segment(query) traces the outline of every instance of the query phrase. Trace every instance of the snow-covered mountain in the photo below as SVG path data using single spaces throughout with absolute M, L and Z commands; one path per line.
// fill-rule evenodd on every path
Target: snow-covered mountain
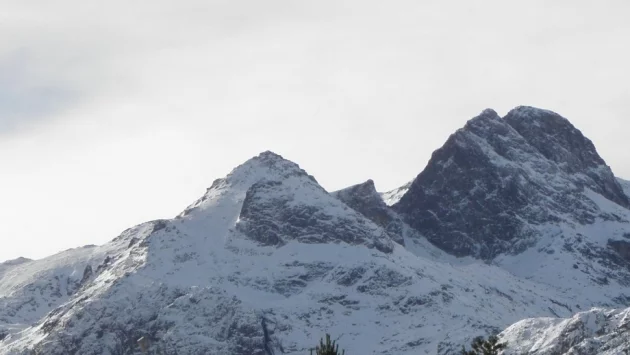
M 593 144 L 564 118 L 552 112 L 528 107 L 517 107 L 502 119 L 492 110 L 487 110 L 471 120 L 461 129 L 451 136 L 443 147 L 435 151 L 428 165 L 412 183 L 408 190 L 394 206 L 410 225 L 420 231 L 435 244 L 454 255 L 465 256 L 470 255 L 490 260 L 500 254 L 518 254 L 536 244 L 545 233 L 541 226 L 563 223 L 592 224 L 599 220 L 628 223 L 622 216 L 630 206 L 630 202 L 610 169 L 597 153 Z M 613 211 L 613 207 L 601 209 L 594 199 L 605 199 L 617 205 L 621 212 Z
M 21 292 L 2 294 L 8 304 L 31 304 L 31 310 L 25 316 L 19 311 L 3 316 L 5 335 L 0 354 L 27 354 L 30 347 L 43 354 L 128 354 L 136 346 L 135 340 L 145 336 L 166 353 L 193 354 L 303 354 L 325 330 L 343 336 L 343 343 L 354 352 L 393 354 L 433 353 L 439 348 L 443 354 L 455 349 L 473 333 L 485 333 L 530 315 L 566 314 L 563 295 L 534 283 L 515 278 L 504 270 L 469 260 L 457 260 L 434 251 L 442 260 L 430 256 L 418 257 L 391 240 L 388 232 L 328 193 L 296 165 L 272 153 L 263 153 L 214 183 L 207 193 L 174 220 L 150 222 L 126 231 L 105 246 L 71 250 L 47 259 L 7 267 L 4 277 L 19 283 Z
M 0 265 L 0 355 L 29 354 L 140 354 L 138 338 L 144 338 L 151 349 L 165 354 L 304 354 L 326 332 L 332 333 L 351 354 L 453 354 L 474 336 L 496 332 L 520 320 L 533 317 L 568 317 L 594 306 L 617 307 L 630 305 L 630 212 L 623 188 L 586 138 L 561 117 L 547 111 L 519 107 L 502 119 L 488 110 L 472 120 L 435 153 L 427 168 L 409 185 L 383 197 L 370 181 L 330 194 L 297 165 L 269 151 L 251 159 L 211 185 L 205 195 L 172 220 L 153 221 L 129 229 L 107 244 L 69 250 L 41 260 L 20 259 Z M 546 144 L 556 144 L 546 152 Z
M 605 293 L 610 299 L 610 306 L 629 305 L 630 267 L 630 241 L 628 237 L 630 218 L 628 196 L 589 140 L 566 119 L 550 111 L 527 107 L 516 107 L 502 119 L 492 110 L 486 110 L 451 136 L 442 148 L 435 151 L 427 167 L 418 175 L 402 198 L 393 207 L 407 223 L 441 249 L 458 256 L 473 256 L 500 266 L 517 276 L 565 289 L 567 294 L 580 298 L 584 292 Z
M 624 355 L 630 353 L 630 308 L 622 310 L 610 310 L 595 308 L 589 311 L 580 313 L 570 318 L 537 318 L 523 320 L 511 326 L 500 334 L 501 341 L 506 342 L 508 346 L 503 355 L 520 355 L 524 354 L 533 355 L 579 355 L 583 354 L 612 355 Z

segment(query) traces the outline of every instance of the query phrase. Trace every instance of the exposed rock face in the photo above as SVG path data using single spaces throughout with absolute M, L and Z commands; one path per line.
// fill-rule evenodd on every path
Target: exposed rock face
M 529 315 L 571 315 L 565 304 L 592 304 L 601 298 L 566 297 L 566 293 L 519 278 L 495 266 L 481 264 L 459 265 L 440 259 L 441 253 L 420 258 L 389 239 L 398 232 L 390 225 L 403 224 L 394 212 L 387 210 L 369 182 L 331 196 L 298 166 L 268 151 L 233 170 L 227 177 L 215 181 L 204 196 L 172 220 L 157 220 L 129 229 L 106 245 L 65 252 L 47 259 L 8 266 L 0 275 L 0 355 L 29 355 L 36 353 L 51 355 L 85 354 L 116 355 L 140 353 L 139 338 L 150 353 L 169 355 L 224 354 L 238 355 L 305 354 L 324 333 L 343 334 L 343 347 L 356 354 L 414 355 L 420 353 L 456 354 L 473 336 L 501 328 Z
M 297 240 L 303 243 L 325 243 L 342 242 L 352 245 L 363 245 L 375 248 L 383 252 L 390 253 L 393 249 L 392 241 L 383 231 L 371 223 L 364 223 L 359 214 L 331 196 L 315 183 L 308 180 L 293 183 L 285 181 L 272 181 L 264 180 L 254 184 L 248 189 L 243 203 L 237 228 L 249 237 L 267 246 L 281 246 L 292 240 Z M 296 194 L 296 185 L 300 186 Z
M 451 136 L 443 147 L 435 151 L 427 167 L 413 182 L 408 191 L 393 208 L 411 225 L 438 247 L 457 256 L 473 256 L 489 260 L 502 253 L 517 254 L 534 245 L 538 239 L 537 225 L 566 221 L 589 224 L 600 218 L 615 218 L 599 210 L 596 204 L 583 193 L 589 189 L 626 208 L 630 205 L 626 196 L 611 171 L 597 153 L 591 142 L 565 119 L 553 112 L 527 107 L 517 107 L 503 119 L 492 110 L 486 110 Z
M 618 253 L 619 256 L 627 262 L 630 263 L 630 241 L 620 240 L 609 240 L 608 243 L 609 247 L 611 247 L 614 251 Z
M 628 196 L 630 199 L 630 181 L 625 180 L 620 178 L 617 178 L 617 180 L 620 185 L 624 191 L 627 197 Z
M 404 238 L 405 228 L 404 223 L 398 215 L 389 208 L 378 193 L 372 180 L 369 180 L 364 183 L 352 186 L 348 188 L 332 193 L 350 207 L 357 211 L 386 230 L 390 237 L 399 244 L 404 245 Z
M 613 354 L 624 346 L 627 312 L 603 311 L 557 320 L 593 306 L 624 307 L 630 303 L 630 212 L 625 194 L 590 143 L 563 118 L 547 111 L 522 107 L 501 118 L 488 109 L 448 139 L 413 183 L 386 195 L 389 202 L 403 198 L 390 210 L 370 181 L 330 194 L 299 166 L 269 151 L 256 156 L 213 183 L 203 196 L 174 219 L 149 222 L 129 229 L 104 246 L 73 249 L 45 259 L 0 264 L 0 355 L 67 354 L 127 355 L 140 353 L 138 338 L 149 351 L 166 355 L 226 354 L 241 355 L 304 355 L 325 332 L 341 335 L 345 349 L 356 354 L 410 355 L 423 354 L 456 355 L 473 336 L 491 334 L 525 317 L 549 317 L 535 327 L 557 329 L 541 338 L 528 324 L 509 334 L 514 339 L 537 338 L 541 341 L 518 350 L 540 352 L 547 338 L 557 337 L 551 351 L 531 354 Z M 491 263 L 448 255 L 435 245 L 453 254 L 492 259 Z
M 388 253 L 392 251 L 393 243 L 387 234 L 374 223 L 366 223 L 361 215 L 332 196 L 319 185 L 315 179 L 293 163 L 272 152 L 264 152 L 243 166 L 237 168 L 227 179 L 214 184 L 210 190 L 246 183 L 247 188 L 235 228 L 249 238 L 265 246 L 274 246 L 279 247 L 294 240 L 304 243 L 347 243 L 351 245 L 364 245 Z M 256 166 L 256 170 L 267 170 L 273 173 L 258 176 L 247 166 Z M 241 175 L 252 182 L 242 181 Z
M 596 309 L 586 312 L 580 313 L 568 319 L 556 318 L 548 318 L 526 319 L 511 326 L 500 334 L 501 340 L 508 343 L 508 348 L 503 355 L 623 355 L 630 352 L 630 309 L 620 310 Z
M 45 354 L 132 354 L 140 350 L 136 341 L 144 336 L 151 353 L 170 355 L 181 354 L 204 354 L 267 355 L 265 348 L 267 342 L 274 343 L 265 337 L 265 331 L 261 324 L 264 316 L 217 287 L 204 287 L 184 289 L 169 287 L 165 284 L 148 285 L 144 292 L 128 291 L 117 301 L 111 297 L 95 297 L 99 302 L 89 302 L 85 296 L 60 307 L 48 316 L 43 323 L 41 329 L 44 334 L 48 334 L 51 341 L 34 344 L 34 352 Z M 183 346 L 181 340 L 182 333 L 190 335 Z M 123 292 L 115 287 L 111 291 Z M 140 298 L 126 297 L 141 295 Z
M 587 138 L 565 118 L 551 111 L 522 106 L 511 110 L 503 119 L 516 130 L 530 145 L 534 147 L 544 156 L 551 161 L 556 163 L 558 168 L 574 177 L 574 181 L 578 186 L 590 189 L 626 208 L 630 208 L 630 201 L 610 169 L 599 155 L 593 143 Z

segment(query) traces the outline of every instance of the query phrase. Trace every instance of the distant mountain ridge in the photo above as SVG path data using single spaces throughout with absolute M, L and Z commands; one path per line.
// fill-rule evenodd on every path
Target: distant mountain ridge
M 503 119 L 490 109 L 470 121 L 435 152 L 426 169 L 411 183 L 389 193 L 378 194 L 372 180 L 330 193 L 296 164 L 267 151 L 236 167 L 227 177 L 215 180 L 205 194 L 173 219 L 148 222 L 129 229 L 105 245 L 73 249 L 38 261 L 24 260 L 0 264 L 0 355 L 139 354 L 137 339 L 146 338 L 152 350 L 169 354 L 303 355 L 325 331 L 338 335 L 349 354 L 456 354 L 472 337 L 497 332 L 520 320 L 535 317 L 571 319 L 577 313 L 595 307 L 630 307 L 630 214 L 627 182 L 616 178 L 587 138 L 561 116 L 546 110 L 518 106 Z

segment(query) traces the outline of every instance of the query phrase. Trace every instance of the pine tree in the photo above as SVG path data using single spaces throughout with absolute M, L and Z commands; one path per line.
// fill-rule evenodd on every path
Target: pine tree
M 322 338 L 320 341 L 320 345 L 315 347 L 315 355 L 345 355 L 345 350 L 339 351 L 339 345 L 336 345 L 334 340 L 331 343 L 330 335 L 326 333 L 326 342 Z M 313 351 L 311 348 L 310 354 L 313 355 Z
M 496 336 L 490 336 L 487 341 L 481 336 L 474 339 L 471 345 L 472 349 L 468 352 L 464 346 L 462 349 L 461 355 L 498 355 L 500 350 L 506 349 L 507 343 L 499 343 L 499 338 Z

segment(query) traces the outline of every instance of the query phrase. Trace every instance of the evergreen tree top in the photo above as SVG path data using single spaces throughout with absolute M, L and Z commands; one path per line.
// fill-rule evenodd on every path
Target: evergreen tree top
M 331 341 L 330 335 L 326 333 L 325 338 L 326 340 L 321 339 L 319 345 L 315 349 L 315 355 L 345 355 L 345 350 L 339 351 L 339 345 L 335 345 L 335 341 Z M 313 349 L 311 349 L 310 354 L 313 355 Z

